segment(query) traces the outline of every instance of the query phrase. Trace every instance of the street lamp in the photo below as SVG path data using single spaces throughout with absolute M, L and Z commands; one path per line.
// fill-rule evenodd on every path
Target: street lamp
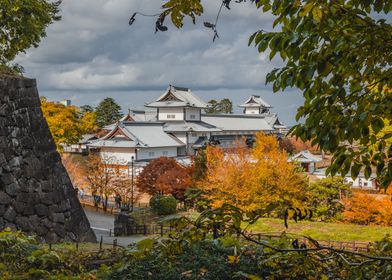
M 134 161 L 135 157 L 133 155 L 131 158 L 131 212 L 133 212 L 134 208 Z

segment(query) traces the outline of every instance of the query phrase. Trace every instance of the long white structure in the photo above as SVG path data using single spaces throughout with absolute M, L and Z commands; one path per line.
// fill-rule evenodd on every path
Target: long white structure
M 244 114 L 206 114 L 202 112 L 208 105 L 191 91 L 191 89 L 173 86 L 169 86 L 165 92 L 154 101 L 146 104 L 148 111 L 135 111 L 131 110 L 117 123 L 104 128 L 109 132 L 106 136 L 91 143 L 88 147 L 100 150 L 102 157 L 113 157 L 119 165 L 127 165 L 132 158 L 137 161 L 146 161 L 163 156 L 173 157 L 177 158 L 195 154 L 204 145 L 211 141 L 218 143 L 223 147 L 230 147 L 240 136 L 251 140 L 257 132 L 261 131 L 268 134 L 280 134 L 285 127 L 279 120 L 276 114 L 269 113 L 271 106 L 258 96 L 251 96 L 245 103 L 239 106 L 244 108 Z

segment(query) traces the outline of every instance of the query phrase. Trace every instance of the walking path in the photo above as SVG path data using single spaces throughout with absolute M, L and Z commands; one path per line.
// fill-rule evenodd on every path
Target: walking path
M 136 243 L 144 239 L 148 238 L 148 236 L 140 235 L 131 236 L 125 237 L 113 237 L 114 227 L 114 215 L 107 214 L 100 212 L 96 212 L 86 208 L 83 208 L 89 221 L 91 227 L 94 231 L 97 237 L 97 241 L 99 242 L 102 236 L 103 243 L 108 244 L 113 244 L 113 240 L 117 239 L 117 244 L 125 247 L 133 243 Z

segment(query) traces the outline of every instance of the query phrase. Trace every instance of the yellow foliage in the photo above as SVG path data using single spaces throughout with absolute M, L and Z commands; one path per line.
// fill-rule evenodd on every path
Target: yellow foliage
M 228 258 L 227 261 L 230 265 L 231 264 L 239 263 L 240 259 L 240 256 L 236 256 L 230 255 L 226 258 Z
M 62 150 L 61 144 L 68 144 L 68 145 L 77 143 L 81 137 L 82 132 L 80 126 L 80 122 L 78 118 L 78 108 L 74 106 L 69 106 L 67 107 L 61 104 L 56 103 L 47 101 L 45 98 L 41 98 L 41 107 L 43 114 L 46 119 L 49 129 L 56 144 L 58 150 Z
M 81 130 L 83 134 L 92 133 L 96 132 L 98 128 L 98 126 L 96 120 L 96 113 L 94 112 L 85 112 L 81 118 Z
M 297 207 L 301 207 L 306 199 L 306 186 L 305 181 L 301 174 L 297 173 L 295 164 L 287 162 L 287 156 L 285 152 L 280 151 L 275 137 L 265 135 L 261 133 L 256 136 L 256 147 L 250 151 L 245 146 L 238 142 L 235 149 L 230 153 L 225 154 L 222 149 L 215 147 L 207 147 L 207 174 L 205 179 L 199 184 L 200 188 L 204 190 L 206 198 L 212 201 L 212 207 L 221 207 L 225 202 L 240 208 L 244 211 L 275 209 L 290 206 Z

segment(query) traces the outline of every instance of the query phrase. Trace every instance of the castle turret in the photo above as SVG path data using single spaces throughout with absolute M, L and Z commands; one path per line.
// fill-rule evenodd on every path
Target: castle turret
M 244 108 L 244 114 L 261 114 L 268 113 L 270 109 L 273 107 L 266 102 L 261 98 L 262 97 L 255 95 L 251 95 L 243 104 L 239 105 L 239 107 Z

